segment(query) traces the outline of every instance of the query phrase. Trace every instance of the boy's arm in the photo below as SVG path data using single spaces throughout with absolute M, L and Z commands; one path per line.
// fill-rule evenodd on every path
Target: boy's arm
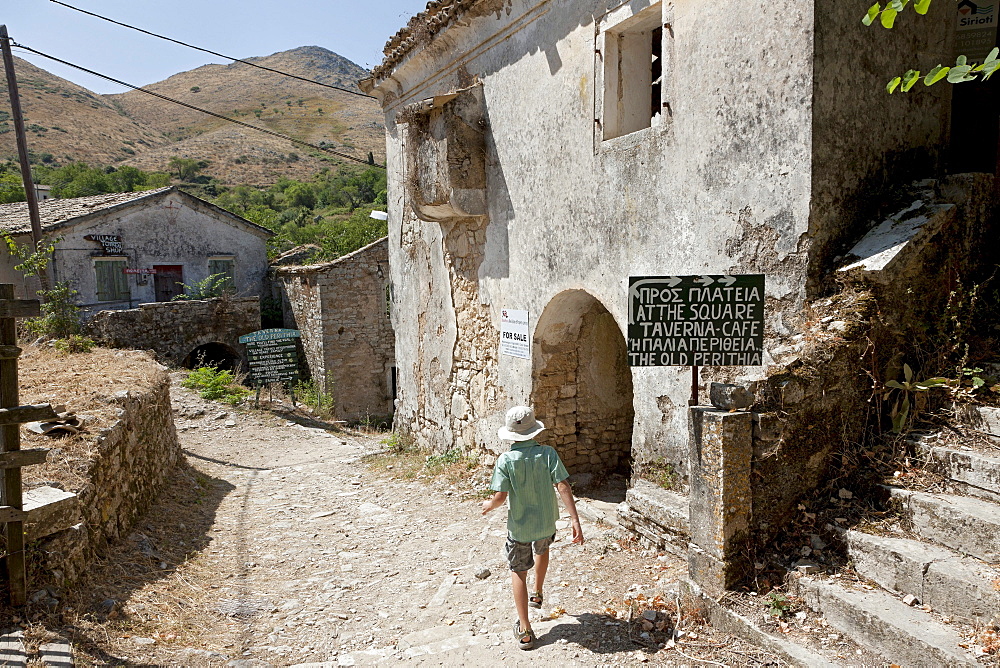
M 578 544 L 584 544 L 584 538 L 571 486 L 564 480 L 556 484 L 556 488 L 561 498 L 571 517 L 572 529 L 572 542 Z
M 496 492 L 491 498 L 484 501 L 482 505 L 482 514 L 484 515 L 493 510 L 502 506 L 507 499 L 508 493 L 506 492 Z

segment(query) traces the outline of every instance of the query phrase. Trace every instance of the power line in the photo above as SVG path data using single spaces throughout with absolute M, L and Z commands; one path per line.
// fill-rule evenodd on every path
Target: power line
M 124 27 L 196 50 L 281 75 L 358 96 L 371 99 L 378 99 L 373 96 L 333 85 L 324 83 L 264 66 L 245 60 L 229 56 L 207 49 L 190 44 L 134 26 L 85 10 L 81 9 L 57 0 L 50 1 L 78 12 Z
M 348 160 L 384 169 L 385 166 L 331 149 L 293 138 L 283 134 L 204 109 L 148 89 L 142 88 L 47 54 L 10 40 L 12 45 L 18 48 L 112 82 L 161 99 L 208 115 L 232 123 L 320 151 L 326 152 Z

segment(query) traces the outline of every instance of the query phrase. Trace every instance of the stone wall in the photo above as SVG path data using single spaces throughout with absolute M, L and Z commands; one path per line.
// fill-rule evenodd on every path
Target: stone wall
M 106 545 L 126 537 L 136 521 L 156 497 L 182 456 L 174 424 L 170 401 L 170 381 L 165 369 L 160 369 L 151 390 L 143 392 L 123 390 L 113 396 L 120 419 L 109 428 L 102 430 L 95 443 L 96 452 L 86 476 L 88 483 L 78 493 L 82 521 L 70 528 L 43 538 L 28 547 L 38 557 L 43 579 L 49 576 L 59 584 L 75 581 Z
M 186 300 L 143 304 L 135 309 L 98 312 L 86 325 L 86 332 L 104 345 L 115 348 L 129 348 L 153 351 L 161 362 L 169 365 L 184 366 L 199 361 L 191 358 L 200 347 L 218 343 L 229 350 L 236 360 L 244 358 L 242 345 L 238 341 L 239 336 L 260 329 L 260 305 L 258 297 L 242 298 L 226 298 L 204 300 Z
M 287 309 L 286 324 L 299 329 L 310 373 L 314 381 L 333 398 L 335 417 L 346 420 L 385 419 L 393 414 L 394 338 L 388 311 L 392 308 L 388 266 L 387 240 L 383 239 L 333 262 L 301 267 L 279 267 L 274 270 L 275 281 Z

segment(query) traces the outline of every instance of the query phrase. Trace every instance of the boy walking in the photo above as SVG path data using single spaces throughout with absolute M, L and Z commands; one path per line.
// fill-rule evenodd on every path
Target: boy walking
M 511 449 L 499 456 L 489 488 L 496 493 L 482 504 L 483 515 L 501 506 L 509 499 L 507 527 L 508 533 L 505 549 L 510 566 L 513 595 L 518 617 L 513 629 L 520 649 L 531 650 L 536 639 L 528 618 L 528 607 L 540 608 L 543 602 L 543 585 L 549 563 L 549 548 L 554 540 L 559 513 L 554 486 L 572 518 L 572 543 L 582 544 L 584 539 L 571 488 L 566 480 L 569 476 L 557 453 L 552 447 L 540 445 L 533 439 L 546 427 L 535 418 L 533 409 L 518 405 L 507 412 L 504 427 L 497 431 L 500 439 L 513 441 Z M 527 571 L 535 567 L 535 590 L 528 596 Z

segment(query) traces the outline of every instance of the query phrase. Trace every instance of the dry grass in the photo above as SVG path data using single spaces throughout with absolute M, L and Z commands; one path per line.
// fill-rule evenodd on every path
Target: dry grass
M 461 453 L 455 449 L 443 454 L 435 454 L 414 447 L 405 442 L 401 442 L 395 434 L 382 441 L 390 447 L 384 452 L 366 458 L 366 464 L 370 470 L 380 475 L 394 479 L 407 481 L 418 480 L 426 484 L 447 484 L 461 489 L 463 497 L 485 498 L 493 493 L 487 489 L 491 472 L 481 465 L 478 457 Z
M 58 161 L 81 160 L 90 163 L 110 164 L 131 157 L 125 149 L 137 152 L 148 146 L 156 146 L 166 143 L 167 139 L 158 131 L 124 116 L 103 97 L 75 84 L 55 76 L 23 60 L 15 59 L 20 95 L 28 130 L 28 140 L 31 151 L 36 154 L 51 153 Z M 16 159 L 17 153 L 13 131 L 0 134 L 0 159 Z M 4 86 L 0 91 L 0 110 L 9 110 L 9 99 Z
M 122 390 L 149 391 L 165 371 L 144 352 L 95 348 L 91 352 L 67 355 L 46 346 L 25 346 L 19 364 L 20 404 L 48 403 L 76 413 L 84 422 L 83 433 L 68 437 L 50 437 L 22 430 L 22 448 L 50 448 L 48 460 L 44 464 L 28 467 L 23 470 L 25 486 L 29 488 L 45 484 L 56 484 L 70 491 L 78 491 L 88 483 L 85 476 L 95 452 L 96 439 L 101 429 L 110 427 L 118 418 L 118 407 L 114 401 L 114 395 Z

